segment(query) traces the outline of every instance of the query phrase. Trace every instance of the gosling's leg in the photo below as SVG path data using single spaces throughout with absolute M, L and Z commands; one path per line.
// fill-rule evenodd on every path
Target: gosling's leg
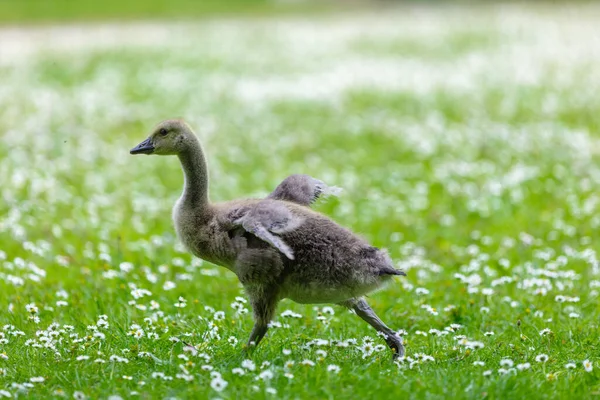
M 368 323 L 378 331 L 385 335 L 386 342 L 393 352 L 393 358 L 396 359 L 404 356 L 405 352 L 401 337 L 384 323 L 381 320 L 375 313 L 363 298 L 347 300 L 346 302 L 341 304 L 354 310 L 358 316 Z
M 264 249 L 244 248 L 242 247 L 247 245 L 247 238 L 241 238 L 237 245 L 243 248 L 240 252 L 236 261 L 236 273 L 248 295 L 253 312 L 255 323 L 248 342 L 247 348 L 254 347 L 258 345 L 268 330 L 268 324 L 274 316 L 275 310 L 279 299 L 278 290 L 277 279 L 283 269 L 283 267 L 279 253 L 275 251 L 267 251 Z M 250 236 L 250 240 L 259 240 Z
M 248 341 L 247 348 L 256 347 L 264 337 L 268 329 L 268 324 L 274 316 L 278 300 L 276 292 L 271 290 L 261 290 L 257 293 L 250 292 L 250 303 L 253 309 L 254 325 Z

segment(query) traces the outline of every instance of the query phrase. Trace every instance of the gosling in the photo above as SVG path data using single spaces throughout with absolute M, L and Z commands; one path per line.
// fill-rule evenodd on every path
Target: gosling
M 247 347 L 257 346 L 266 333 L 279 301 L 286 298 L 302 304 L 335 303 L 354 310 L 357 315 L 381 333 L 396 358 L 404 356 L 404 347 L 400 336 L 382 322 L 365 300 L 363 296 L 382 287 L 396 275 L 406 275 L 402 271 L 395 269 L 388 253 L 370 245 L 366 241 L 327 217 L 310 209 L 311 204 L 318 198 L 332 189 L 321 181 L 306 175 L 293 175 L 287 178 L 265 199 L 247 199 L 211 204 L 208 194 L 208 174 L 205 156 L 200 143 L 190 127 L 182 120 L 167 120 L 160 123 L 148 138 L 132 149 L 129 154 L 177 155 L 180 160 L 185 177 L 183 193 L 173 208 L 172 218 L 179 239 L 191 253 L 202 259 L 227 268 L 237 275 L 247 294 L 253 311 L 254 323 Z

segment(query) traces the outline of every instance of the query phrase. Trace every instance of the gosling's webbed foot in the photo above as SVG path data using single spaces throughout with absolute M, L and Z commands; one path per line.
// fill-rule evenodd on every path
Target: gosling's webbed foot
M 393 360 L 397 360 L 405 355 L 405 350 L 402 339 L 401 337 L 395 334 L 394 335 L 390 335 L 386 338 L 386 342 L 393 352 Z
M 402 342 L 402 338 L 395 332 L 384 324 L 362 297 L 347 301 L 341 304 L 354 310 L 358 316 L 375 328 L 379 332 L 382 334 L 386 342 L 393 352 L 393 361 L 405 355 L 405 350 Z

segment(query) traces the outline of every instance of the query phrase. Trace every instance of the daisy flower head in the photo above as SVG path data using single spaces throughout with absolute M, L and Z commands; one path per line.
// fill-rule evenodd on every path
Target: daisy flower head
M 256 367 L 255 363 L 251 360 L 245 360 L 241 362 L 241 367 L 250 371 L 254 371 L 256 368 Z
M 218 392 L 222 391 L 227 387 L 228 383 L 227 381 L 223 380 L 223 378 L 219 376 L 211 380 L 211 381 L 210 385 L 212 389 Z
M 516 367 L 519 371 L 523 371 L 529 369 L 531 366 L 531 364 L 527 362 L 527 363 L 518 364 Z
M 316 365 L 315 364 L 313 361 L 306 359 L 304 360 L 299 364 L 305 365 L 303 366 L 308 366 L 312 367 Z
M 511 359 L 505 358 L 500 361 L 500 366 L 505 367 L 511 368 L 514 364 L 514 363 Z
M 38 313 L 39 309 L 38 308 L 35 304 L 36 303 L 30 303 L 25 306 L 27 312 L 34 314 Z
M 546 328 L 544 329 L 539 332 L 540 336 L 550 335 L 553 332 L 548 328 Z
M 339 366 L 332 364 L 330 365 L 328 365 L 327 370 L 328 372 L 339 373 L 341 369 Z
M 79 391 L 75 391 L 73 394 L 73 398 L 76 400 L 84 400 L 88 397 L 83 392 Z
M 225 319 L 225 315 L 224 311 L 218 311 L 213 314 L 213 319 L 218 321 L 221 320 Z
M 259 374 L 258 378 L 264 381 L 267 381 L 273 378 L 274 376 L 273 372 L 270 370 L 264 370 Z

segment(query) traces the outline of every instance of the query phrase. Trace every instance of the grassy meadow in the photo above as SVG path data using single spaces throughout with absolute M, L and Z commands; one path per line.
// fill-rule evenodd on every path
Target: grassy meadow
M 177 21 L 0 27 L 0 398 L 83 398 L 334 399 L 405 398 L 409 399 L 594 398 L 600 395 L 600 260 L 600 48 L 598 44 L 599 6 L 516 5 L 447 7 L 404 6 L 398 9 L 304 16 L 224 17 Z M 389 252 L 407 275 L 367 299 L 383 320 L 404 335 L 407 356 L 396 363 L 374 330 L 352 313 L 335 305 L 299 305 L 284 299 L 265 339 L 252 355 L 242 352 L 252 326 L 251 311 L 235 275 L 222 268 L 191 257 L 176 241 L 170 211 L 182 188 L 183 176 L 175 157 L 132 157 L 128 153 L 161 119 L 183 117 L 195 128 L 208 155 L 212 201 L 265 196 L 290 173 L 305 173 L 345 189 L 339 197 L 318 202 L 316 208 Z

